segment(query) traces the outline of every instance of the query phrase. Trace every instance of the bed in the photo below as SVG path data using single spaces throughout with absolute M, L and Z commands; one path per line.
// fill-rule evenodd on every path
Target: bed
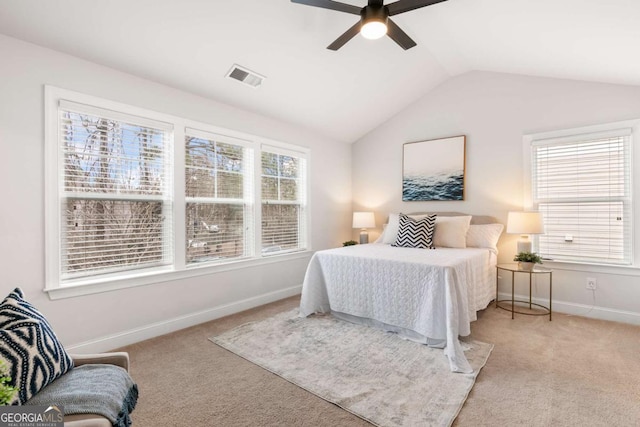
M 502 230 L 502 224 L 474 224 L 469 216 L 458 215 L 453 220 L 443 218 L 435 224 L 434 241 L 436 249 L 422 249 L 410 247 L 395 247 L 388 243 L 395 239 L 397 232 L 391 216 L 385 231 L 377 243 L 317 251 L 309 262 L 303 285 L 299 314 L 304 317 L 316 313 L 330 313 L 339 318 L 380 328 L 397 333 L 406 338 L 432 346 L 443 348 L 453 372 L 472 373 L 458 337 L 470 335 L 470 322 L 477 319 L 476 312 L 485 308 L 495 297 L 495 266 L 497 259 L 496 244 Z M 456 234 L 456 238 L 447 240 L 445 232 Z M 452 227 L 450 223 L 463 224 Z M 476 222 L 487 221 L 479 218 Z

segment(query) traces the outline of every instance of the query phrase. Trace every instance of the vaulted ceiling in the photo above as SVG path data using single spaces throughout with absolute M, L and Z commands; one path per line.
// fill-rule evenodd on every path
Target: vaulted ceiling
M 602 82 L 640 85 L 640 57 L 637 53 L 640 42 L 640 0 L 451 0 L 395 16 L 394 20 L 418 45 L 405 52 L 387 37 L 373 42 L 357 36 L 335 53 L 325 47 L 357 21 L 358 16 L 291 3 L 286 0 L 0 0 L 0 33 L 63 52 L 151 80 L 308 128 L 339 141 L 353 142 L 424 95 L 432 88 L 452 77 L 473 70 L 481 70 Z M 261 88 L 253 89 L 223 77 L 235 62 L 267 77 Z M 342 0 L 353 5 L 364 6 L 367 0 Z

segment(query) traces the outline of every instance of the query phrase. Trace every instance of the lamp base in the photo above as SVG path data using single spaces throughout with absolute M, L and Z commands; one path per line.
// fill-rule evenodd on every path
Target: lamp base
M 359 239 L 359 243 L 362 244 L 368 244 L 369 242 L 369 237 L 367 232 L 365 231 L 361 231 L 360 234 Z
M 517 249 L 518 253 L 525 252 L 531 252 L 532 250 L 532 245 L 531 240 L 527 239 L 525 240 L 519 240 L 517 243 Z

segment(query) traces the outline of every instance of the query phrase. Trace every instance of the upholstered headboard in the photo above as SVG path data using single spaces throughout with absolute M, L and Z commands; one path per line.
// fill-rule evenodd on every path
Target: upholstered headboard
M 472 215 L 471 224 L 485 224 L 500 223 L 500 221 L 495 218 L 490 216 L 480 215 L 475 215 L 457 212 L 414 212 L 407 215 L 422 215 L 431 213 L 435 213 L 439 216 L 461 216 Z

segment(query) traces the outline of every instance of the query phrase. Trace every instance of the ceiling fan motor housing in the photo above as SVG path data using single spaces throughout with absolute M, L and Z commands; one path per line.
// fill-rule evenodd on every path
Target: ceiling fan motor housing
M 369 22 L 377 21 L 383 23 L 386 27 L 387 23 L 389 14 L 386 6 L 380 5 L 371 4 L 362 8 L 361 13 L 361 26 Z

